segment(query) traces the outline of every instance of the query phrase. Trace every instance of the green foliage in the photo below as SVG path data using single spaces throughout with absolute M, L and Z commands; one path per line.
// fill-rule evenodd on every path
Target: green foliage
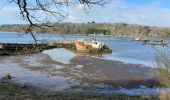
M 167 32 L 165 33 L 170 35 L 170 32 Z

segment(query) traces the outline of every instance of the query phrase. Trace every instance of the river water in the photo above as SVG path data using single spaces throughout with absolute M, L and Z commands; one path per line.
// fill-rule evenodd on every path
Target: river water
M 33 86 L 39 88 L 50 91 L 68 91 L 72 92 L 99 93 L 113 94 L 118 93 L 133 95 L 143 94 L 146 95 L 155 95 L 159 93 L 161 89 L 155 88 L 152 87 L 153 83 L 147 82 L 152 80 L 153 76 L 152 69 L 156 68 L 155 59 L 155 51 L 158 49 L 164 51 L 169 51 L 170 47 L 155 46 L 155 47 L 144 45 L 140 42 L 131 41 L 132 38 L 94 37 L 90 36 L 62 35 L 44 34 L 37 34 L 36 37 L 39 42 L 46 42 L 51 43 L 57 41 L 71 40 L 84 39 L 91 39 L 95 38 L 99 41 L 101 41 L 109 45 L 109 47 L 113 50 L 112 54 L 92 55 L 87 54 L 83 54 L 73 51 L 68 50 L 63 48 L 57 49 L 46 50 L 40 53 L 30 54 L 25 55 L 7 56 L 0 56 L 0 76 L 6 73 L 10 73 L 13 77 L 12 82 L 16 83 L 20 83 Z M 30 35 L 26 34 L 5 32 L 0 32 L 0 43 L 33 43 L 34 41 Z M 165 40 L 168 42 L 170 40 Z

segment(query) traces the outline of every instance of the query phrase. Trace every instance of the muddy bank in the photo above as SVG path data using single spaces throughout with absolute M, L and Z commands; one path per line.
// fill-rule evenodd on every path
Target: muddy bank
M 36 54 L 32 54 L 17 56 L 12 56 L 0 57 L 0 76 L 2 76 L 4 72 L 10 72 L 13 77 L 12 82 L 19 84 L 21 83 L 28 86 L 35 87 L 38 89 L 46 91 L 67 91 L 79 93 L 79 92 L 88 93 L 98 93 L 113 94 L 120 93 L 124 91 L 134 91 L 131 93 L 146 94 L 152 95 L 159 94 L 155 86 L 159 86 L 158 82 L 154 78 L 154 73 L 155 69 L 142 65 L 132 64 L 125 63 L 117 61 L 113 61 L 104 59 L 100 59 L 95 56 L 81 56 L 71 55 L 67 62 L 67 63 L 63 62 L 53 59 L 49 55 L 42 53 L 38 53 Z M 125 90 L 129 88 L 131 90 Z M 61 58 L 64 60 L 66 58 Z
M 104 59 L 100 59 L 93 57 L 76 57 L 72 59 L 71 62 L 76 65 L 82 65 L 83 67 L 80 72 L 76 72 L 80 74 L 82 82 L 83 81 L 85 81 L 94 84 L 98 83 L 102 83 L 109 84 L 115 87 L 116 86 L 121 86 L 131 88 L 137 87 L 142 85 L 152 87 L 159 85 L 159 84 L 154 78 L 154 73 L 155 69 L 144 66 L 145 65 L 130 64 L 117 61 L 106 60 Z M 80 77 L 76 77 L 79 78 L 80 78 Z
M 10 57 L 9 61 L 12 61 L 10 62 L 18 65 L 18 66 L 22 68 L 27 69 L 30 71 L 37 72 L 41 72 L 48 75 L 49 77 L 52 76 L 60 76 L 72 78 L 83 82 L 94 83 L 101 83 L 99 82 L 105 83 L 109 83 L 113 85 L 131 87 L 129 86 L 146 85 L 151 86 L 155 86 L 155 83 L 153 79 L 153 71 L 154 69 L 146 67 L 142 65 L 129 64 L 117 61 L 112 61 L 108 60 L 100 59 L 93 57 L 81 56 L 75 57 L 70 60 L 70 64 L 65 64 L 61 62 L 53 61 L 48 55 L 42 54 L 38 54 L 34 55 L 29 55 L 13 57 Z

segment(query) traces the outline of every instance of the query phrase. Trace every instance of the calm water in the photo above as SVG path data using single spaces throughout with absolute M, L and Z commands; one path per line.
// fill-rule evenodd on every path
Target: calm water
M 113 60 L 122 61 L 126 63 L 138 64 L 142 64 L 151 67 L 155 67 L 155 63 L 154 59 L 155 55 L 155 48 L 157 49 L 161 49 L 165 51 L 167 51 L 170 49 L 169 47 L 165 47 L 157 46 L 155 47 L 143 45 L 142 44 L 141 42 L 137 42 L 131 41 L 133 39 L 129 38 L 116 38 L 100 37 L 96 37 L 97 41 L 98 40 L 103 42 L 109 45 L 109 46 L 113 51 L 113 53 L 111 54 L 104 54 L 101 56 L 94 56 L 102 59 L 106 59 Z M 5 32 L 1 32 L 0 35 L 0 42 L 3 43 L 30 43 L 34 42 L 30 35 L 26 34 L 22 34 Z M 71 40 L 82 39 L 82 38 L 87 39 L 91 39 L 95 38 L 95 37 L 88 36 L 80 36 L 62 35 L 57 35 L 43 34 L 39 34 L 35 36 L 39 42 L 47 42 L 51 43 L 55 41 Z M 66 55 L 68 56 L 64 58 L 62 55 L 63 54 L 56 54 L 54 55 L 50 53 L 55 52 L 57 52 L 54 50 L 50 50 L 52 51 L 46 51 L 43 53 L 49 53 L 49 55 L 53 58 L 63 61 L 63 60 L 67 60 L 66 63 L 68 63 L 70 57 L 70 60 L 74 55 L 75 54 Z M 165 40 L 168 41 L 170 40 Z M 58 57 L 60 58 L 57 58 Z
M 52 91 L 68 91 L 90 93 L 114 94 L 116 93 L 121 94 L 119 93 L 130 95 L 137 95 L 141 94 L 148 95 L 157 95 L 161 89 L 149 87 L 144 86 L 144 85 L 139 83 L 140 86 L 129 89 L 125 87 L 120 86 L 115 88 L 112 85 L 105 81 L 109 80 L 116 81 L 114 80 L 129 81 L 135 79 L 147 79 L 151 77 L 150 73 L 146 72 L 153 67 L 155 67 L 154 56 L 155 58 L 155 48 L 165 50 L 165 51 L 170 49 L 169 47 L 159 47 L 161 46 L 153 47 L 144 45 L 140 42 L 135 42 L 130 38 L 118 38 L 100 37 L 96 37 L 96 39 L 105 43 L 109 45 L 109 47 L 113 50 L 112 54 L 95 55 L 83 54 L 73 51 L 67 50 L 63 48 L 57 49 L 46 50 L 41 53 L 30 54 L 26 55 L 6 56 L 0 56 L 0 77 L 2 77 L 4 73 L 10 73 L 13 77 L 12 81 L 15 83 L 21 83 Z M 31 36 L 27 34 L 12 33 L 6 32 L 0 32 L 0 43 L 32 43 L 34 42 Z M 40 34 L 36 35 L 39 42 L 47 42 L 51 43 L 57 41 L 70 40 L 83 39 L 81 38 L 87 39 L 91 39 L 95 37 L 87 36 L 81 36 L 61 35 Z M 83 86 L 92 86 L 92 88 L 85 90 L 78 89 L 75 87 L 80 87 Z M 139 66 L 135 65 L 126 66 L 126 63 L 139 64 L 143 64 Z M 118 62 L 113 62 L 116 61 L 121 61 L 124 63 Z M 117 64 L 119 66 L 113 66 Z M 144 64 L 147 67 L 143 67 Z

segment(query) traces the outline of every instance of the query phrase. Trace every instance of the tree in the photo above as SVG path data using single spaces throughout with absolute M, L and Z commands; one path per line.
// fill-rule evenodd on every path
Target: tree
M 49 24 L 50 20 L 54 19 L 57 20 L 57 24 L 58 23 L 64 20 L 67 15 L 67 14 L 64 9 L 74 5 L 75 4 L 80 4 L 84 5 L 84 9 L 89 8 L 90 8 L 94 5 L 98 5 L 102 6 L 107 3 L 107 0 L 7 0 L 11 3 L 16 5 L 19 9 L 20 14 L 24 20 L 28 23 L 28 28 L 26 29 L 26 33 L 30 33 L 36 42 L 36 39 L 33 33 L 32 32 L 32 28 L 34 27 L 43 28 L 44 26 L 51 27 L 53 27 Z M 41 24 L 41 23 L 45 23 L 46 24 Z

